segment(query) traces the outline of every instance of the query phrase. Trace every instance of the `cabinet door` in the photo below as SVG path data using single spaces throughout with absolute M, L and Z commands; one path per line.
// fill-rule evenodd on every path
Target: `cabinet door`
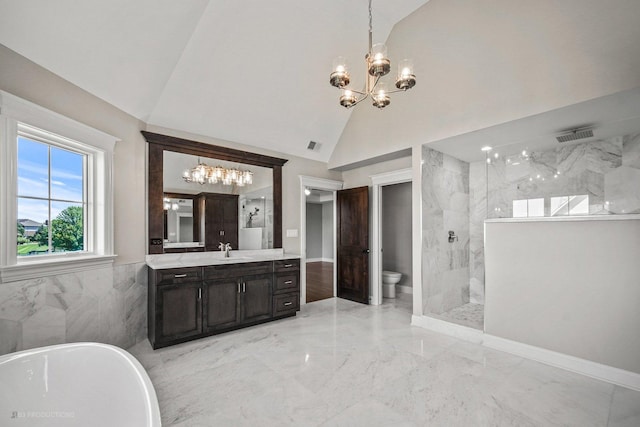
M 262 275 L 246 276 L 242 278 L 242 291 L 243 311 L 242 322 L 251 322 L 272 318 L 272 290 L 273 278 L 272 274 L 260 274 Z
M 156 312 L 156 326 L 157 342 L 165 342 L 184 338 L 200 334 L 202 331 L 201 290 L 201 282 L 172 285 L 162 285 L 157 287 Z
M 216 250 L 218 249 L 219 243 L 224 241 L 224 237 L 222 235 L 224 228 L 223 222 L 224 212 L 219 198 L 211 194 L 207 194 L 205 198 L 204 215 L 204 232 L 200 232 L 204 234 L 205 240 L 205 247 L 207 251 Z
M 223 238 L 225 243 L 230 243 L 233 249 L 238 249 L 238 196 L 222 199 L 221 204 L 223 207 L 224 214 L 223 223 L 224 236 Z
M 205 293 L 204 302 L 204 328 L 206 332 L 228 328 L 237 324 L 240 319 L 239 307 L 240 303 L 239 298 L 239 292 L 241 289 L 239 279 L 230 279 L 212 280 L 204 282 Z

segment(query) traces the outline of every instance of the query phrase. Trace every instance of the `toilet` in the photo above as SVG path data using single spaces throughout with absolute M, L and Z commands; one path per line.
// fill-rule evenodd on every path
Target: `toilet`
M 397 272 L 389 271 L 382 271 L 383 289 L 383 297 L 388 298 L 396 298 L 396 290 L 395 285 L 401 280 L 402 274 Z

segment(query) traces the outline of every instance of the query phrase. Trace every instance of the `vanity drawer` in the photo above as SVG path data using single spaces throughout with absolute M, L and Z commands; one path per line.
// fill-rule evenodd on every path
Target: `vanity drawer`
M 294 293 L 291 293 L 279 295 L 274 295 L 274 303 L 273 312 L 274 316 L 278 316 L 284 314 L 297 311 L 299 310 L 299 304 L 300 296 L 298 292 Z
M 274 261 L 274 272 L 285 272 L 295 270 L 300 270 L 300 259 L 289 259 L 287 260 L 280 260 Z
M 289 274 L 283 273 L 276 274 L 275 279 L 274 293 L 299 291 L 298 272 L 296 271 Z
M 252 262 L 215 265 L 208 266 L 204 268 L 204 276 L 205 280 L 253 275 L 266 274 L 270 274 L 272 271 L 272 264 L 271 260 L 266 262 Z
M 167 284 L 175 284 L 195 282 L 202 280 L 202 267 L 187 267 L 185 268 L 155 270 L 156 278 L 156 285 Z

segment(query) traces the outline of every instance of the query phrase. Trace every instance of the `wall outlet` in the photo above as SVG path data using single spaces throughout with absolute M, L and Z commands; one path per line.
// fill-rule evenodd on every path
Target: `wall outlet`
M 286 232 L 286 237 L 294 237 L 292 238 L 298 237 L 298 229 L 287 229 Z
M 150 244 L 153 246 L 159 245 L 163 245 L 163 239 L 153 238 L 151 239 L 150 240 Z

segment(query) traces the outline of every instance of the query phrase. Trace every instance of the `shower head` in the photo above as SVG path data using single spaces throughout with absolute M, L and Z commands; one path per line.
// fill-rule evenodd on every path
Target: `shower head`
M 560 135 L 556 136 L 557 141 L 560 143 L 568 142 L 583 139 L 590 138 L 594 136 L 592 129 L 588 128 L 583 128 L 581 129 L 574 129 L 566 132 Z

